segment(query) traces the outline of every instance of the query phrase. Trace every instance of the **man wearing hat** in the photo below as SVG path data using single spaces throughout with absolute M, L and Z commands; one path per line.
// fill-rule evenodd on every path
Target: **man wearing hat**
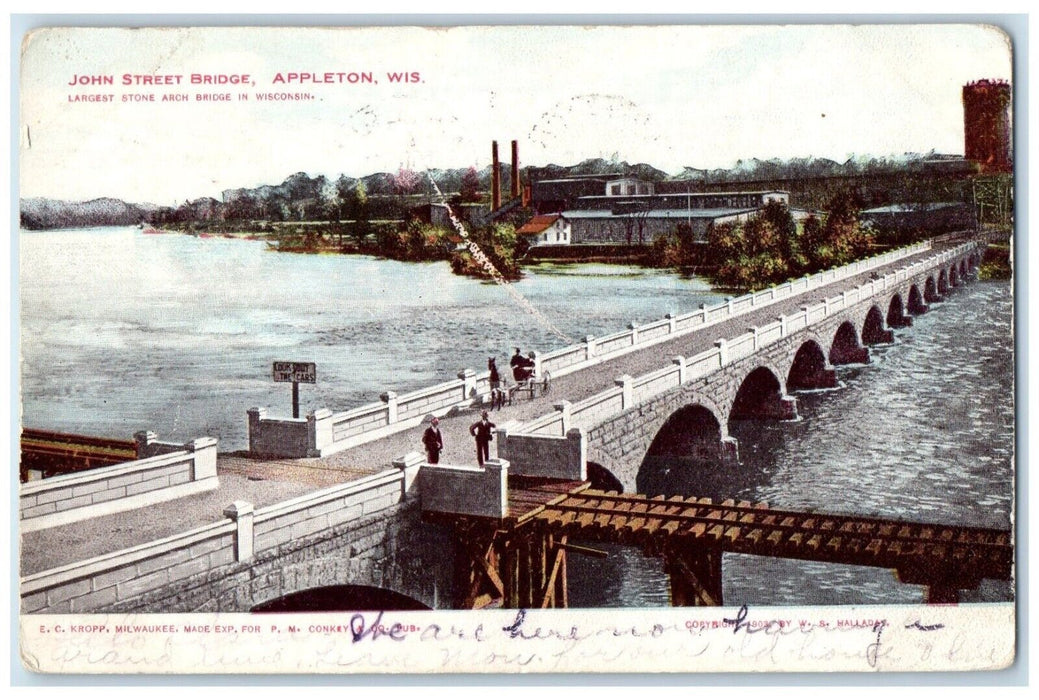
M 489 421 L 487 411 L 482 412 L 481 420 L 475 423 L 470 426 L 470 434 L 475 437 L 478 463 L 481 467 L 489 457 L 489 444 L 493 438 L 493 431 L 496 425 Z
M 443 443 L 442 436 L 439 429 L 439 418 L 433 417 L 429 426 L 423 433 L 422 440 L 427 456 L 427 460 L 429 464 L 437 464 L 439 460 L 439 455 L 443 448 Z

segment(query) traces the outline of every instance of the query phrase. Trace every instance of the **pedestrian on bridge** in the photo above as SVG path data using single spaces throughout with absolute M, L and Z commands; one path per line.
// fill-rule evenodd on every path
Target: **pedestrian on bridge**
M 500 374 L 494 357 L 489 357 L 488 362 L 489 378 L 491 405 L 491 410 L 500 409 L 504 407 L 504 393 L 501 382 Z
M 443 450 L 443 441 L 441 433 L 439 429 L 439 418 L 433 417 L 429 425 L 423 433 L 422 440 L 427 456 L 427 460 L 429 464 L 438 464 L 440 452 Z
M 489 420 L 487 411 L 483 411 L 481 419 L 470 426 L 470 434 L 476 439 L 476 448 L 478 464 L 482 467 L 487 459 L 489 459 L 489 445 L 493 438 L 493 431 L 496 425 Z

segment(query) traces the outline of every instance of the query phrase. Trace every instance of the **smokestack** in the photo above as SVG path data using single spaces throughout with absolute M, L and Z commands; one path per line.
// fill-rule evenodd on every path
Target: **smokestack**
M 499 163 L 498 145 L 496 141 L 492 141 L 492 171 L 491 175 L 492 197 L 492 212 L 500 208 L 501 204 L 500 161 Z
M 512 139 L 511 146 L 511 158 L 512 158 L 510 190 L 510 197 L 513 199 L 519 196 L 520 192 L 519 167 L 518 158 L 518 142 Z

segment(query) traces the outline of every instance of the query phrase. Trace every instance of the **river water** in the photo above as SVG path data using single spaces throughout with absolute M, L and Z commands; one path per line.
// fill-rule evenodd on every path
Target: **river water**
M 144 234 L 132 227 L 20 233 L 23 426 L 129 439 L 135 430 L 153 430 L 162 440 L 183 441 L 206 435 L 219 438 L 221 451 L 247 447 L 247 408 L 268 405 L 273 415 L 291 416 L 291 385 L 272 383 L 271 362 L 279 360 L 317 363 L 317 384 L 300 386 L 301 413 L 323 407 L 338 411 L 377 401 L 386 390 L 403 392 L 454 379 L 462 368 L 485 370 L 490 355 L 505 366 L 514 346 L 541 351 L 568 345 L 496 285 L 452 275 L 446 263 L 404 263 L 361 256 L 281 254 L 268 252 L 264 242 L 165 234 Z M 721 299 L 704 281 L 621 266 L 542 266 L 514 285 L 559 331 L 573 339 L 622 330 L 630 321 L 646 322 Z
M 270 381 L 272 360 L 316 361 L 319 383 L 301 386 L 301 408 L 341 410 L 373 401 L 387 388 L 400 392 L 452 379 L 461 368 L 483 369 L 490 354 L 506 360 L 513 346 L 546 350 L 566 344 L 493 285 L 451 275 L 445 263 L 401 263 L 358 256 L 276 254 L 261 242 L 162 234 L 149 236 L 129 227 L 20 233 L 20 277 L 23 426 L 128 438 L 135 430 L 151 429 L 163 440 L 187 440 L 204 435 L 219 437 L 222 451 L 246 447 L 246 408 L 260 404 L 283 416 L 290 412 L 290 389 Z M 958 289 L 885 346 L 873 347 L 871 364 L 839 369 L 839 390 L 798 394 L 799 421 L 776 423 L 748 421 L 730 427 L 740 447 L 740 468 L 712 475 L 674 465 L 673 493 L 764 501 L 776 507 L 810 509 L 968 525 L 1010 527 L 1013 498 L 1013 306 L 1008 282 L 975 282 Z M 721 299 L 704 281 L 621 266 L 539 266 L 515 287 L 569 338 L 607 333 Z M 726 604 L 884 604 L 921 602 L 921 588 L 897 583 L 889 571 L 726 554 L 723 587 Z M 635 549 L 595 545 L 609 551 L 608 559 L 570 557 L 571 606 L 667 606 L 667 582 L 658 559 L 644 558 Z M 1014 597 L 1010 584 L 988 582 L 963 600 L 1002 601 Z

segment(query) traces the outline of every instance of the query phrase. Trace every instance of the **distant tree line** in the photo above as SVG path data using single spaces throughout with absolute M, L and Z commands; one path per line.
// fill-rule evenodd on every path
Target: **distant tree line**
M 209 197 L 187 200 L 176 206 L 129 204 L 111 198 L 78 203 L 53 200 L 21 200 L 21 224 L 28 229 L 98 225 L 122 225 L 147 222 L 157 226 L 198 224 L 226 230 L 265 231 L 267 224 L 305 221 L 406 220 L 408 209 L 428 200 L 432 188 L 425 176 L 402 166 L 396 173 L 382 172 L 356 178 L 342 174 L 335 178 L 294 173 L 280 184 L 225 190 L 219 199 Z M 815 178 L 877 175 L 876 185 L 883 190 L 883 197 L 872 191 L 864 200 L 872 205 L 908 201 L 962 201 L 962 161 L 930 153 L 891 158 L 854 157 L 843 163 L 817 158 L 806 158 L 738 161 L 733 168 L 709 170 L 687 168 L 674 177 L 647 164 L 593 158 L 571 166 L 522 167 L 520 173 L 522 181 L 611 173 L 657 182 L 672 180 L 700 183 L 708 190 L 711 185 L 746 182 L 808 182 Z M 432 169 L 428 172 L 444 193 L 451 193 L 460 203 L 488 200 L 492 168 L 486 168 Z M 820 206 L 832 195 L 828 188 L 818 183 L 797 194 L 804 205 Z M 502 166 L 503 189 L 509 188 L 510 169 Z

